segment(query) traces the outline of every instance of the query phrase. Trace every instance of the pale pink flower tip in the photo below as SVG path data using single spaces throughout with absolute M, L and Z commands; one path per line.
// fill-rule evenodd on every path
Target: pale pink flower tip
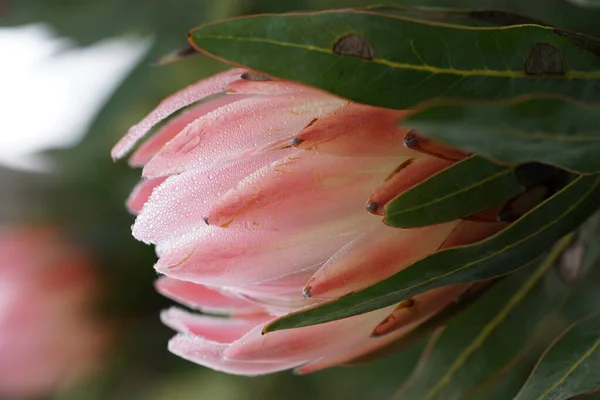
M 173 308 L 162 313 L 163 322 L 180 333 L 169 342 L 169 349 L 177 355 L 210 368 L 235 374 L 258 375 L 293 368 L 303 374 L 346 362 L 373 351 L 402 336 L 455 300 L 469 285 L 452 285 L 421 294 L 406 303 L 345 319 L 314 326 L 261 334 L 266 323 L 281 316 L 373 285 L 442 247 L 473 242 L 495 232 L 494 228 L 477 229 L 460 221 L 410 230 L 394 229 L 381 223 L 382 207 L 396 196 L 467 155 L 461 151 L 448 148 L 422 138 L 420 147 L 404 140 L 417 134 L 398 127 L 397 121 L 409 113 L 357 104 L 306 86 L 234 69 L 197 83 L 166 99 L 113 148 L 113 157 L 121 157 L 159 121 L 185 107 L 189 107 L 163 125 L 133 153 L 130 164 L 143 167 L 143 179 L 128 200 L 128 209 L 138 214 L 132 230 L 137 239 L 156 245 L 160 257 L 154 268 L 163 275 L 155 285 L 161 293 L 195 310 L 222 315 L 196 314 Z

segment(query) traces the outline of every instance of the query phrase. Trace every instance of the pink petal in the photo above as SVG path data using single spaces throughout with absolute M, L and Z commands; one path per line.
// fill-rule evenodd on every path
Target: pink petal
M 451 161 L 458 161 L 467 157 L 469 153 L 462 150 L 447 146 L 438 142 L 428 138 L 413 130 L 410 130 L 404 138 L 404 143 L 406 147 L 415 151 L 435 157 L 445 159 Z
M 230 343 L 240 338 L 256 326 L 261 325 L 271 318 L 267 315 L 257 316 L 250 318 L 245 318 L 239 317 L 233 318 L 217 317 L 190 313 L 180 309 L 173 307 L 161 312 L 161 320 L 164 324 L 181 333 L 191 334 L 212 341 L 220 343 Z
M 373 335 L 377 336 L 386 335 L 392 332 L 403 328 L 434 315 L 452 303 L 472 285 L 470 283 L 445 286 L 434 289 L 418 295 L 413 298 L 401 302 L 394 311 L 383 320 L 373 331 Z
M 299 93 L 275 96 L 258 96 L 250 97 L 222 107 L 196 120 L 162 148 L 146 165 L 143 171 L 143 176 L 152 177 L 180 173 L 187 170 L 205 168 L 213 164 L 238 157 L 246 152 L 284 138 L 293 136 L 315 117 L 320 117 L 343 105 L 343 101 L 331 96 L 312 93 Z
M 201 81 L 185 88 L 165 99 L 149 114 L 140 122 L 129 129 L 127 133 L 113 148 L 111 154 L 114 160 L 122 157 L 156 124 L 171 114 L 184 107 L 204 98 L 222 91 L 228 84 L 240 78 L 241 74 L 246 71 L 242 69 L 231 69 Z
M 284 234 L 274 231 L 266 231 L 259 234 L 250 230 L 236 230 L 211 227 L 183 238 L 166 250 L 155 266 L 157 271 L 171 277 L 211 285 L 237 286 L 265 281 L 305 269 L 326 261 L 331 255 L 366 229 L 380 223 L 366 213 L 342 220 L 329 222 L 301 229 Z
M 160 185 L 165 181 L 166 177 L 159 177 L 161 178 L 148 179 L 144 179 L 139 182 L 134 188 L 131 193 L 126 202 L 127 209 L 133 214 L 138 214 L 141 210 L 143 206 L 147 201 L 154 190 L 154 189 Z
M 263 313 L 262 308 L 255 306 L 233 294 L 229 295 L 224 291 L 202 285 L 170 278 L 166 277 L 161 277 L 155 282 L 155 286 L 158 292 L 169 298 L 194 309 L 209 313 L 238 315 Z
M 226 288 L 228 290 L 261 307 L 274 315 L 283 315 L 308 305 L 315 304 L 319 300 L 307 299 L 302 295 L 302 289 L 307 280 L 312 276 L 321 265 L 318 265 L 295 273 L 260 283 L 236 287 Z
M 453 302 L 462 293 L 469 288 L 472 284 L 462 284 L 439 288 L 419 295 L 414 298 L 415 302 L 411 308 L 398 307 L 373 330 L 371 337 L 351 347 L 314 361 L 307 363 L 294 371 L 299 374 L 307 374 L 336 365 L 342 364 L 370 353 L 400 338 Z
M 316 89 L 294 82 L 277 80 L 265 81 L 256 81 L 245 79 L 241 79 L 230 83 L 225 92 L 242 95 L 274 95 L 287 94 L 299 92 L 323 93 Z
M 315 120 L 292 140 L 292 144 L 301 149 L 317 151 L 340 156 L 358 156 L 377 157 L 400 156 L 418 156 L 418 153 L 404 147 L 404 137 L 409 130 L 397 128 L 397 121 L 408 113 L 408 111 L 397 111 L 351 103 L 345 107 L 321 118 Z
M 376 324 L 393 310 L 394 306 L 352 317 L 317 325 L 272 332 L 263 335 L 261 326 L 256 327 L 240 339 L 231 344 L 224 354 L 225 358 L 232 361 L 284 361 L 288 362 L 299 361 L 304 361 L 321 357 L 325 357 L 347 351 L 355 346 L 360 346 L 364 341 L 375 340 L 370 337 L 372 330 Z
M 391 200 L 417 184 L 438 172 L 452 165 L 452 162 L 442 159 L 422 155 L 413 159 L 413 161 L 402 166 L 395 171 L 384 184 L 377 188 L 367 203 L 367 208 L 372 212 L 379 215 L 383 215 L 383 207 Z
M 462 221 L 448 236 L 444 243 L 439 247 L 442 249 L 474 243 L 487 238 L 495 234 L 507 226 L 509 224 L 499 222 L 491 223 L 487 223 L 468 221 Z
M 393 228 L 382 225 L 374 227 L 351 242 L 331 257 L 315 274 L 308 282 L 304 290 L 307 295 L 314 298 L 325 299 L 336 298 L 364 288 L 382 280 L 405 268 L 420 259 L 436 251 L 458 224 L 458 222 L 451 222 L 443 224 L 412 229 L 403 229 Z
M 291 149 L 262 154 L 255 157 L 247 158 L 204 171 L 193 170 L 167 178 L 163 184 L 155 190 L 142 209 L 136 220 L 132 230 L 134 236 L 139 240 L 149 243 L 159 243 L 174 239 L 196 229 L 203 229 L 206 225 L 205 220 L 212 203 L 231 188 L 238 182 L 262 167 L 290 153 Z
M 191 123 L 200 117 L 221 107 L 239 100 L 246 98 L 246 96 L 236 95 L 222 95 L 218 98 L 208 100 L 201 104 L 185 112 L 168 122 L 149 139 L 140 146 L 132 155 L 129 161 L 130 166 L 143 167 L 161 148 Z
M 189 335 L 179 334 L 170 340 L 168 348 L 172 353 L 190 361 L 207 367 L 215 370 L 233 374 L 251 376 L 261 375 L 281 371 L 292 368 L 302 363 L 300 362 L 244 362 L 228 361 L 223 358 L 223 354 L 228 345 L 226 344 L 209 341 L 205 339 Z
M 248 285 L 233 287 L 227 287 L 226 289 L 235 293 L 258 296 L 268 296 L 287 295 L 292 293 L 296 296 L 301 296 L 302 289 L 306 281 L 322 266 L 319 264 L 287 275 L 286 275 L 265 281 Z
M 401 337 L 408 333 L 418 325 L 418 322 L 395 331 L 386 336 L 364 338 L 363 340 L 351 346 L 324 357 L 314 360 L 299 367 L 294 370 L 295 374 L 303 375 L 319 371 L 331 367 L 347 363 L 357 358 L 373 352 L 397 340 Z
M 359 158 L 341 157 L 308 152 L 298 152 L 269 165 L 249 176 L 220 198 L 208 212 L 208 224 L 224 227 L 237 227 L 276 230 L 282 230 L 343 217 L 355 213 L 364 212 L 364 200 L 371 194 L 374 187 L 384 180 L 391 170 L 403 160 L 399 158 L 379 158 L 363 157 Z

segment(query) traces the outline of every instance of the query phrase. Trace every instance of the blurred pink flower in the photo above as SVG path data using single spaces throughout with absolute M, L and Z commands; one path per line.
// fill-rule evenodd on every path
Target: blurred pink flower
M 98 323 L 93 315 L 92 302 L 98 292 L 97 283 L 87 257 L 80 251 L 62 240 L 57 229 L 46 228 L 3 227 L 0 231 L 0 398 L 27 398 L 48 395 L 73 383 L 96 367 L 99 356 L 106 342 L 106 329 Z
M 470 285 L 462 284 L 438 288 L 397 305 L 362 315 L 315 326 L 261 334 L 263 326 L 275 317 L 359 290 L 384 279 L 437 249 L 476 241 L 498 231 L 503 224 L 458 221 L 410 230 L 391 228 L 381 222 L 382 207 L 400 193 L 465 156 L 463 152 L 435 144 L 397 127 L 397 120 L 408 113 L 357 104 L 300 84 L 272 79 L 240 69 L 233 69 L 201 81 L 166 99 L 115 146 L 111 155 L 120 159 L 159 122 L 184 107 L 188 108 L 159 127 L 156 132 L 131 155 L 130 164 L 143 167 L 143 179 L 128 199 L 128 208 L 138 216 L 132 229 L 135 238 L 155 245 L 160 258 L 154 268 L 163 275 L 155 285 L 161 293 L 190 307 L 207 313 L 228 314 L 231 318 L 194 314 L 175 308 L 162 312 L 163 322 L 181 333 L 168 344 L 172 352 L 204 366 L 236 374 L 257 375 L 292 368 L 303 374 L 352 360 L 394 341 L 455 300 Z

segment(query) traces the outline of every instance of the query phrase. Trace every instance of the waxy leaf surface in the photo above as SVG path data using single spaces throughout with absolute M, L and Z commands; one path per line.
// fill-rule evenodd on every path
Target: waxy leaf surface
M 539 161 L 568 169 L 585 173 L 592 173 L 600 171 L 600 104 L 587 104 L 565 98 L 552 97 L 548 98 L 523 98 L 516 101 L 497 103 L 473 103 L 435 104 L 411 115 L 403 121 L 403 125 L 417 129 L 425 135 L 438 139 L 442 142 L 508 163 Z
M 384 221 L 387 225 L 407 228 L 438 224 L 465 217 L 508 200 L 524 191 L 524 187 L 520 185 L 515 174 L 515 169 L 498 165 L 475 155 L 463 160 L 434 175 L 406 191 L 386 205 L 384 209 Z
M 566 95 L 583 100 L 600 100 L 600 61 L 598 40 L 555 28 L 536 25 L 519 25 L 507 27 L 471 27 L 438 23 L 364 11 L 341 10 L 311 13 L 248 16 L 203 25 L 190 30 L 190 41 L 199 51 L 232 64 L 242 65 L 271 75 L 311 85 L 357 102 L 397 109 L 407 109 L 425 100 L 451 98 L 482 99 L 497 99 L 510 98 L 527 93 L 552 93 Z
M 571 325 L 553 345 L 546 352 L 536 367 L 531 376 L 515 400 L 561 400 L 597 390 L 600 386 L 600 378 L 598 373 L 600 369 L 600 314 Z

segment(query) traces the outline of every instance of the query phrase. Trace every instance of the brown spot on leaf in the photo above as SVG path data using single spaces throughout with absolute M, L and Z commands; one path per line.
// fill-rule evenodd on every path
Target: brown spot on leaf
M 564 60 L 556 47 L 548 43 L 536 43 L 533 47 L 525 63 L 525 73 L 529 75 L 564 75 L 565 71 Z
M 271 81 L 272 79 L 266 75 L 258 73 L 258 72 L 251 71 L 247 71 L 241 75 L 241 78 L 246 80 L 253 81 Z
M 583 34 L 573 32 L 555 27 L 554 32 L 559 35 L 567 38 L 571 40 L 575 45 L 584 49 L 596 55 L 596 56 L 600 56 L 600 40 Z
M 342 37 L 335 42 L 333 46 L 333 52 L 337 54 L 357 57 L 370 60 L 373 60 L 373 50 L 369 42 L 362 36 L 355 34 L 349 34 Z

